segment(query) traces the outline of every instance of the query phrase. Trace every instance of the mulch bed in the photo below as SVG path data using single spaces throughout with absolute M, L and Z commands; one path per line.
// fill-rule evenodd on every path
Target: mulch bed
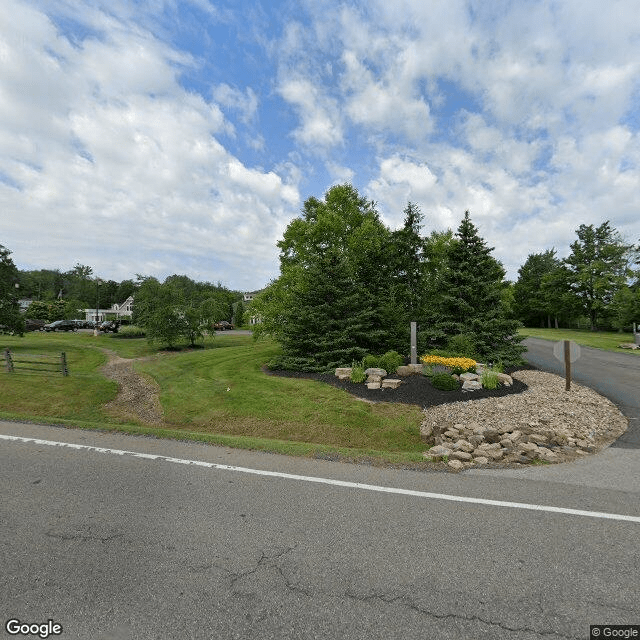
M 520 393 L 526 390 L 529 386 L 516 379 L 511 387 L 500 387 L 495 390 L 484 389 L 473 391 L 464 391 L 460 390 L 444 391 L 435 388 L 425 375 L 414 375 L 402 378 L 403 382 L 398 389 L 368 389 L 365 383 L 360 384 L 339 380 L 334 374 L 286 371 L 273 371 L 263 368 L 266 374 L 284 377 L 310 379 L 325 383 L 344 390 L 353 395 L 364 400 L 374 402 L 391 402 L 418 405 L 422 408 L 455 402 L 507 396 L 516 393 Z M 530 364 L 505 368 L 505 373 L 510 374 L 515 371 L 522 370 L 536 370 Z

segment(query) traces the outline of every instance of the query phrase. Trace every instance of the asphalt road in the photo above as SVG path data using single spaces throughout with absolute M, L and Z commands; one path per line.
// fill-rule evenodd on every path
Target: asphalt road
M 0 623 L 14 617 L 33 624 L 53 620 L 63 626 L 62 638 L 104 639 L 247 638 L 416 638 L 487 639 L 589 638 L 589 624 L 640 624 L 639 584 L 640 478 L 629 473 L 586 484 L 584 467 L 563 476 L 511 477 L 496 471 L 476 474 L 422 473 L 278 456 L 188 443 L 25 424 L 0 423 L 0 502 Z M 504 501 L 559 508 L 555 511 L 504 505 Z M 146 458 L 109 451 L 115 449 L 174 458 Z M 219 464 L 225 468 L 181 464 L 182 459 Z M 300 477 L 265 476 L 245 470 L 293 474 Z M 86 448 L 55 447 L 47 442 L 79 444 Z M 427 493 L 386 492 L 362 486 L 374 487 Z M 632 520 L 606 518 L 602 513 L 636 517 Z M 6 435 L 42 440 L 7 440 Z M 534 472 L 574 465 L 554 465 Z M 311 476 L 327 482 L 304 480 Z
M 634 354 L 617 353 L 580 346 L 580 357 L 571 364 L 572 379 L 595 390 L 615 403 L 629 420 L 629 430 L 612 446 L 620 448 L 640 449 L 640 357 Z M 524 357 L 530 363 L 544 370 L 564 375 L 564 363 L 556 359 L 553 354 L 554 342 L 536 338 L 527 338 L 523 343 L 528 349 Z

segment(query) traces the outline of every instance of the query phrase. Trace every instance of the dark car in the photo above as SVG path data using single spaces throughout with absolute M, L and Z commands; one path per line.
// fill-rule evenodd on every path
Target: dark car
M 118 325 L 116 322 L 110 321 L 103 321 L 99 326 L 100 331 L 117 333 L 118 331 Z
M 217 330 L 231 330 L 235 328 L 234 325 L 227 321 L 222 320 L 214 324 L 214 329 Z
M 44 325 L 43 329 L 48 332 L 57 331 L 76 331 L 77 327 L 76 323 L 72 320 L 58 320 L 51 323 Z
M 36 319 L 25 319 L 25 331 L 38 331 L 43 329 L 46 323 L 44 320 Z

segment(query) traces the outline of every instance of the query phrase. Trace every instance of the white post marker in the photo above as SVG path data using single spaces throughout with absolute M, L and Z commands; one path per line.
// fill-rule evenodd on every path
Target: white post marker
M 571 374 L 571 362 L 575 361 L 579 358 L 581 353 L 579 345 L 572 341 L 567 340 L 563 340 L 558 342 L 554 345 L 553 354 L 560 362 L 564 361 L 565 367 L 566 391 L 570 390 Z

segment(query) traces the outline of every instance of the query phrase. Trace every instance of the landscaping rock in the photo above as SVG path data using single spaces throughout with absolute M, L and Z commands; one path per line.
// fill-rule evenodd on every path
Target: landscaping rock
M 632 343 L 620 343 L 622 344 L 618 344 L 619 348 L 628 349 L 639 349 L 640 345 Z
M 436 459 L 442 458 L 451 454 L 451 450 L 445 447 L 440 445 L 436 445 L 427 451 L 424 455 L 431 458 Z
M 378 376 L 383 377 L 387 376 L 387 371 L 383 369 L 379 368 L 369 368 L 365 370 L 365 374 L 368 376 Z
M 395 379 L 387 378 L 383 380 L 382 381 L 382 387 L 383 389 L 388 388 L 395 389 L 399 387 L 402 383 L 402 381 L 398 379 Z
M 459 460 L 455 459 L 448 461 L 448 466 L 456 470 L 460 470 L 464 468 L 465 465 Z
M 482 389 L 482 387 L 481 383 L 476 380 L 465 380 L 462 386 L 462 389 L 467 391 L 471 391 L 475 390 Z M 463 375 L 467 375 L 468 374 L 463 374 Z M 475 374 L 470 374 L 473 375 Z
M 402 366 L 398 367 L 396 371 L 396 375 L 400 377 L 404 377 L 417 374 L 421 374 L 423 369 L 423 365 L 419 364 L 414 365 L 410 365 Z
M 497 373 L 496 375 L 500 383 L 506 386 L 512 386 L 513 384 L 513 379 L 509 375 L 501 373 Z
M 477 457 L 475 457 L 473 461 L 476 464 L 481 465 L 488 464 L 489 461 L 487 457 L 481 456 Z
M 350 377 L 352 373 L 352 368 L 350 367 L 343 367 L 339 368 L 336 368 L 335 373 L 336 376 L 340 378 L 340 376 L 346 375 L 346 376 Z
M 459 450 L 457 451 L 452 451 L 449 456 L 451 459 L 458 460 L 465 462 L 470 462 L 473 456 L 469 453 L 464 451 Z
M 378 382 L 367 382 L 366 385 L 368 388 L 369 389 L 379 389 L 381 388 L 381 384 L 378 380 Z
M 475 381 L 479 379 L 479 375 L 469 372 L 467 372 L 460 375 L 459 379 L 463 381 Z

